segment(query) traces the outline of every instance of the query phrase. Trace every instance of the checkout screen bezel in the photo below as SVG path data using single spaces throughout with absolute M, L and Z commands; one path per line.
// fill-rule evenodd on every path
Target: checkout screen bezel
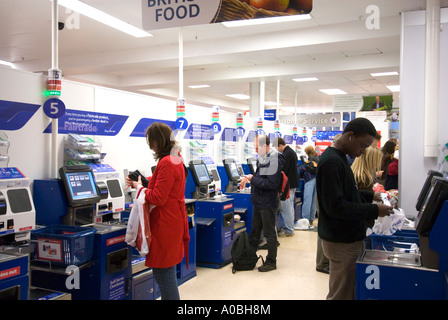
M 66 178 L 69 183 L 69 191 L 73 200 L 73 201 L 82 200 L 98 196 L 93 176 L 91 172 L 69 172 L 65 174 Z
M 417 217 L 415 222 L 415 226 L 416 230 L 419 235 L 427 235 L 431 230 L 445 201 L 448 200 L 448 180 L 438 177 L 433 177 L 431 185 L 431 188 L 428 192 L 426 198 L 420 211 Z
M 228 166 L 229 171 L 228 171 L 232 180 L 239 179 L 240 179 L 240 175 L 238 171 L 238 168 L 236 162 L 230 162 L 225 165 Z
M 88 169 L 80 170 L 72 169 L 65 167 L 61 168 L 60 176 L 63 182 L 69 204 L 73 206 L 79 206 L 83 205 L 94 204 L 100 201 L 100 196 L 97 189 L 95 179 L 92 171 Z M 83 194 L 76 195 L 77 188 L 82 188 Z M 80 184 L 74 188 L 71 182 L 75 182 Z M 71 180 L 71 176 L 73 179 Z
M 207 185 L 211 183 L 212 181 L 208 172 L 207 165 L 206 167 L 205 163 L 200 163 L 198 164 L 193 164 L 193 167 L 194 175 L 196 178 L 198 185 Z

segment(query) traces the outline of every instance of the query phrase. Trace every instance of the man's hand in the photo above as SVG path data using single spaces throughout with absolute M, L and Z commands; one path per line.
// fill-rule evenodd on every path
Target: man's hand
M 382 203 L 377 203 L 378 209 L 378 217 L 381 217 L 388 216 L 393 213 L 393 207 L 391 206 L 386 205 Z

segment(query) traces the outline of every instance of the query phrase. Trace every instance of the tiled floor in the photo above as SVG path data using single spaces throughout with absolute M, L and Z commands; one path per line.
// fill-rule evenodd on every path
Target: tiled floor
M 328 292 L 328 275 L 315 271 L 315 266 L 317 239 L 317 232 L 296 230 L 294 237 L 279 237 L 280 245 L 278 249 L 277 266 L 276 270 L 264 273 L 260 272 L 256 268 L 251 271 L 242 271 L 232 274 L 231 263 L 220 269 L 197 268 L 197 276 L 182 284 L 179 288 L 181 299 L 190 300 L 316 300 L 324 300 Z M 267 251 L 260 250 L 256 253 L 266 256 Z M 257 267 L 261 264 L 261 260 L 258 261 Z

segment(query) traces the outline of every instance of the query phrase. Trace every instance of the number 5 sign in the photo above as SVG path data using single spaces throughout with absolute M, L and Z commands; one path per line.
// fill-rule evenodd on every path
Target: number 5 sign
M 46 101 L 43 106 L 44 113 L 50 118 L 56 119 L 62 117 L 65 113 L 66 108 L 64 102 L 59 99 L 55 98 L 51 98 Z

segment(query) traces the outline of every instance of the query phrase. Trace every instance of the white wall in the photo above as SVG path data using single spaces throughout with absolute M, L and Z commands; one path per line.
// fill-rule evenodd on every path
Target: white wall
M 61 99 L 65 104 L 67 109 L 71 109 L 130 116 L 117 136 L 97 136 L 103 146 L 101 151 L 107 154 L 104 162 L 110 165 L 120 173 L 123 182 L 123 169 L 133 170 L 138 169 L 148 174 L 155 162 L 144 137 L 129 137 L 140 118 L 149 118 L 176 121 L 176 102 L 112 89 L 67 81 L 63 81 Z M 18 130 L 4 130 L 10 141 L 10 147 L 8 152 L 10 159 L 8 166 L 19 168 L 30 180 L 50 178 L 51 134 L 43 134 L 51 120 L 44 114 L 42 106 L 25 126 Z M 42 105 L 45 101 L 46 77 L 0 66 L 0 100 Z M 211 124 L 211 108 L 189 105 L 187 100 L 186 112 L 189 123 Z M 220 115 L 220 123 L 222 127 L 235 127 L 236 120 L 235 115 L 221 110 Z M 64 134 L 58 134 L 59 146 L 58 168 L 63 165 L 63 146 Z
M 425 56 L 425 11 L 402 13 L 402 30 L 400 86 L 400 142 L 399 181 L 400 205 L 404 210 L 407 216 L 413 217 L 417 215 L 415 207 L 418 195 L 426 177 L 428 170 L 437 168 L 437 158 L 427 158 L 423 157 L 424 143 L 424 132 Z M 448 92 L 447 88 L 448 80 L 448 35 L 448 9 L 442 9 L 442 22 L 443 30 L 440 34 L 440 55 L 441 59 L 440 74 L 440 104 L 438 117 L 439 133 L 439 143 L 448 143 Z

